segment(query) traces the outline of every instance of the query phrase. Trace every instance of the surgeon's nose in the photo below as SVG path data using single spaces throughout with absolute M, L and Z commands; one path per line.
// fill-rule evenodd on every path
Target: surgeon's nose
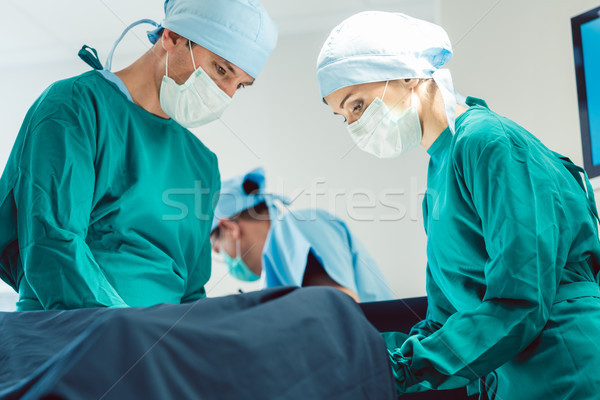
M 359 120 L 359 117 L 357 117 L 349 116 L 347 119 L 347 125 L 350 125 Z
M 223 83 L 218 85 L 222 91 L 226 93 L 232 99 L 238 87 L 236 83 Z

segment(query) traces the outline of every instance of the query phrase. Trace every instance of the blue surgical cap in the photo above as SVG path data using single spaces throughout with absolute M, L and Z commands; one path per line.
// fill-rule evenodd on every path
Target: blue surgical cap
M 276 24 L 261 4 L 256 0 L 166 0 L 165 5 L 165 18 L 157 29 L 148 33 L 149 38 L 152 43 L 156 43 L 164 27 L 207 49 L 239 67 L 255 79 L 266 63 L 277 42 L 278 29 Z
M 369 11 L 357 14 L 347 19 L 333 29 L 321 50 L 317 63 L 317 75 L 321 97 L 325 97 L 339 89 L 353 85 L 402 79 L 434 79 L 440 89 L 446 108 L 446 113 L 451 130 L 454 133 L 456 102 L 451 76 L 448 70 L 440 70 L 452 57 L 452 48 L 448 35 L 440 26 L 399 13 Z
M 289 204 L 288 200 L 281 196 L 265 193 L 265 173 L 263 168 L 257 168 L 244 175 L 237 176 L 228 180 L 222 182 L 219 200 L 215 209 L 215 215 L 212 225 L 211 232 L 217 228 L 220 220 L 234 217 L 242 212 L 258 205 L 264 203 L 268 206 L 270 214 L 277 210 L 272 201 L 278 200 L 285 204 Z

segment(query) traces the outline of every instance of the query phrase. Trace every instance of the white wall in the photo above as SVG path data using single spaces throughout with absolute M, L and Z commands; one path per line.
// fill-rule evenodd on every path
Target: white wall
M 450 64 L 456 86 L 463 94 L 482 97 L 487 100 L 491 108 L 523 125 L 541 139 L 548 147 L 570 157 L 581 166 L 583 162 L 579 126 L 579 119 L 571 33 L 570 18 L 600 5 L 597 0 L 476 0 L 442 0 L 441 23 L 447 30 L 455 48 L 455 55 Z
M 379 263 L 397 297 L 424 295 L 425 248 L 426 240 L 422 225 L 420 201 L 426 184 L 427 155 L 420 148 L 396 160 L 378 160 L 355 149 L 339 117 L 335 118 L 319 98 L 314 70 L 317 54 L 331 27 L 282 36 L 277 48 L 255 86 L 239 94 L 221 122 L 217 122 L 197 130 L 198 136 L 219 155 L 222 177 L 229 177 L 260 165 L 267 169 L 269 189 L 295 198 L 293 207 L 322 207 L 344 218 Z M 523 124 L 552 148 L 570 157 L 578 164 L 582 162 L 570 27 L 570 17 L 597 6 L 597 2 L 580 0 L 442 0 L 441 21 L 455 44 L 455 57 L 450 66 L 458 89 L 464 94 L 485 98 L 494 110 Z M 43 59 L 29 65 L 0 69 L 0 156 L 0 170 L 4 164 L 26 110 L 43 89 L 53 81 L 86 70 L 85 65 L 74 57 L 57 63 L 45 64 Z M 223 265 L 217 258 L 214 265 L 213 277 L 207 287 L 210 296 L 252 289 L 257 285 L 243 285 L 228 277 Z M 119 54 L 116 65 L 124 65 L 137 54 Z M 105 56 L 109 44 L 104 44 L 97 49 Z

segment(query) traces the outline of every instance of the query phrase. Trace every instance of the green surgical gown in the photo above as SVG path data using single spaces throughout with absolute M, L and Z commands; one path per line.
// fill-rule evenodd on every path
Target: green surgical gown
M 414 327 L 409 338 L 397 345 L 402 336 L 386 338 L 399 392 L 460 387 L 471 383 L 471 388 L 482 393 L 482 398 L 499 399 L 597 399 L 600 392 L 600 248 L 595 203 L 586 194 L 584 181 L 574 165 L 546 148 L 540 141 L 517 124 L 490 111 L 483 101 L 469 98 L 470 108 L 457 119 L 455 136 L 446 129 L 429 150 L 428 190 L 424 201 L 425 226 L 428 237 L 427 289 L 429 304 L 427 319 Z
M 26 116 L 0 181 L 0 277 L 19 292 L 18 310 L 65 309 L 96 307 L 148 306 L 163 302 L 180 303 L 205 297 L 204 285 L 208 281 L 211 270 L 209 231 L 220 186 L 217 159 L 192 133 L 175 122 L 154 116 L 127 99 L 125 94 L 95 70 L 51 85 L 32 106 Z

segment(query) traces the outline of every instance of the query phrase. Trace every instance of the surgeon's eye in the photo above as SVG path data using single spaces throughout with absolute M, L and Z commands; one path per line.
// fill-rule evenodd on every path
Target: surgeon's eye
M 225 75 L 227 71 L 224 68 L 217 64 L 215 64 L 217 72 L 221 75 Z
M 355 103 L 352 109 L 352 113 L 355 114 L 362 112 L 363 106 L 362 100 L 361 102 L 359 102 Z
M 244 89 L 246 86 L 243 84 L 239 84 L 237 88 L 238 90 L 240 89 Z

